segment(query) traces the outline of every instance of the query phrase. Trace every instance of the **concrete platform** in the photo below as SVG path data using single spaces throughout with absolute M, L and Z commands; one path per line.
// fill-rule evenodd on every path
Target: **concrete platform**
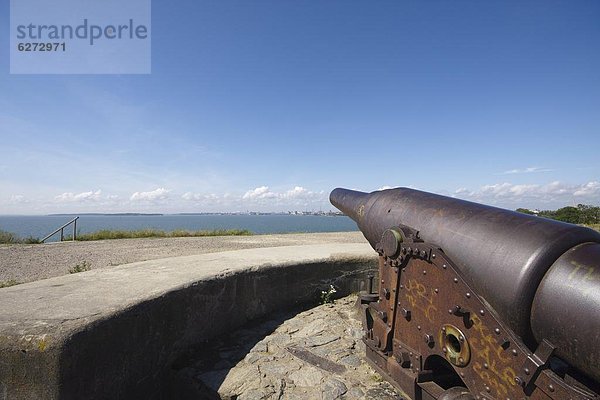
M 358 291 L 365 276 L 376 268 L 376 255 L 367 244 L 327 244 L 253 249 L 153 260 L 37 281 L 0 290 L 0 399 L 72 399 L 167 398 L 170 366 L 197 344 L 241 326 L 248 321 L 297 304 L 318 301 L 320 292 L 331 283 L 337 286 L 342 294 Z

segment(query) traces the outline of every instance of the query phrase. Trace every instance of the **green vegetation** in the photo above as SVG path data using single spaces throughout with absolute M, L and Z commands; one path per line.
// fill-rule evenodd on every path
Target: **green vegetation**
M 205 230 L 191 231 L 183 230 L 165 231 L 153 229 L 144 229 L 140 230 L 102 230 L 90 233 L 82 234 L 77 234 L 77 241 L 87 241 L 113 239 L 142 238 L 163 238 L 186 237 L 223 236 L 245 236 L 252 235 L 251 231 L 243 229 L 227 229 Z M 36 244 L 41 243 L 40 239 L 32 237 L 20 238 L 13 233 L 0 230 L 0 244 Z M 66 234 L 63 240 L 68 241 L 72 240 L 72 236 Z
M 79 263 L 77 264 L 73 267 L 69 269 L 69 273 L 71 274 L 88 271 L 91 269 L 91 263 L 88 263 L 90 262 L 84 260 L 82 263 Z
M 11 280 L 13 279 L 5 281 L 0 281 L 0 288 L 10 287 L 11 286 L 17 285 L 20 283 L 15 280 Z
M 579 204 L 575 207 L 569 206 L 558 209 L 554 211 L 550 210 L 545 210 L 537 212 L 522 208 L 518 208 L 516 211 L 532 215 L 538 215 L 538 216 L 575 224 L 581 224 L 589 226 L 595 229 L 600 228 L 600 207 L 581 204 Z
M 330 285 L 327 291 L 321 291 L 320 299 L 320 304 L 327 304 L 334 303 L 334 301 L 333 297 L 337 291 L 333 285 Z
M 41 243 L 39 238 L 30 237 L 24 238 L 20 238 L 13 233 L 0 230 L 0 244 L 32 244 Z
M 19 243 L 19 239 L 15 234 L 1 230 L 0 231 L 0 243 L 5 244 Z
M 142 230 L 129 231 L 125 230 L 101 230 L 96 232 L 85 234 L 81 234 L 76 237 L 78 241 L 104 240 L 109 239 L 143 238 L 161 238 L 184 237 L 224 236 L 243 236 L 252 235 L 252 232 L 248 230 L 235 229 L 223 230 L 225 229 L 211 230 L 200 230 L 196 231 L 176 230 L 168 232 L 160 230 L 150 229 L 144 229 Z

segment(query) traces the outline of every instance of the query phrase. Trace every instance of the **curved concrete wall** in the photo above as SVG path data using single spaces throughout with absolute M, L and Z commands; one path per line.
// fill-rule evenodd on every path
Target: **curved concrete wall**
M 333 284 L 340 288 L 341 295 L 360 290 L 363 279 L 376 269 L 376 255 L 368 244 L 327 244 L 253 249 L 139 262 L 108 269 L 102 269 L 0 289 L 0 399 L 94 399 L 157 398 L 166 397 L 164 383 L 168 380 L 172 364 L 191 348 L 205 340 L 241 326 L 249 320 L 263 316 L 275 310 L 318 300 L 320 291 Z

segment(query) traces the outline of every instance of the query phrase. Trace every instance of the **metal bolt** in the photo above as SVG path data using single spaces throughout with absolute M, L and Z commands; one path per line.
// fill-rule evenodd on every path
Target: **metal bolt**
M 514 349 L 513 348 L 512 353 L 515 357 L 516 355 L 517 357 L 518 353 L 516 349 Z
M 499 333 L 501 332 L 499 328 L 495 328 L 494 332 L 497 334 L 501 334 Z
M 432 344 L 434 341 L 433 336 L 429 334 L 425 334 L 424 336 L 424 340 L 426 344 Z
M 525 368 L 524 371 L 527 376 L 528 374 L 529 376 L 530 372 L 529 368 Z
M 442 268 L 445 269 L 447 268 L 447 265 L 445 264 L 443 264 Z
M 482 317 L 485 313 L 485 312 L 482 308 L 479 312 L 481 316 L 482 314 Z
M 465 339 L 464 336 L 460 335 L 459 337 L 459 341 L 462 342 L 464 342 Z
M 483 366 L 486 370 L 487 369 L 489 368 L 489 365 L 486 363 L 484 363 Z
M 445 347 L 443 347 L 442 350 L 443 353 L 446 353 L 447 352 L 447 348 Z
M 438 293 L 439 291 L 438 287 L 437 289 L 436 287 L 434 290 L 435 293 Z
M 421 326 L 419 324 L 417 327 L 418 330 L 421 330 Z
M 437 257 L 436 256 L 435 254 L 431 254 L 433 255 L 431 256 L 433 259 Z
M 453 279 L 454 283 L 458 283 L 458 278 L 454 277 L 456 278 Z
M 485 388 L 487 392 L 490 392 L 491 390 L 492 389 L 488 386 L 485 387 Z
M 467 292 L 466 295 L 467 298 L 470 298 L 471 297 L 471 293 Z
M 514 378 L 516 384 L 520 386 L 521 386 L 525 383 L 524 382 L 521 378 L 517 376 L 517 377 Z
M 425 270 L 423 270 L 423 275 L 426 275 L 427 271 Z
M 551 383 L 548 387 L 548 388 L 550 392 L 554 392 L 555 389 L 553 385 Z

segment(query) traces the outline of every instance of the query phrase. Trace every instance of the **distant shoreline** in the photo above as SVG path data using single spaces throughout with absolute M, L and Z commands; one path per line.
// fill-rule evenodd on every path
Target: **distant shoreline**
M 57 214 L 48 214 L 45 216 L 56 216 L 60 217 L 71 216 L 161 216 L 166 215 L 161 213 L 59 213 Z
M 260 216 L 269 215 L 303 215 L 326 216 L 344 216 L 343 213 L 335 211 L 324 212 L 320 211 L 306 211 L 302 212 L 298 211 L 278 212 L 254 212 L 251 211 L 247 212 L 211 212 L 167 213 L 136 213 L 132 212 L 116 213 L 58 213 L 39 215 L 39 216 L 58 216 L 62 217 L 79 216 L 171 216 L 194 216 L 217 215 L 262 215 Z M 29 216 L 27 215 L 17 215 L 20 216 Z M 11 215 L 3 215 L 7 217 Z M 38 215 L 30 215 L 33 216 L 38 216 Z

